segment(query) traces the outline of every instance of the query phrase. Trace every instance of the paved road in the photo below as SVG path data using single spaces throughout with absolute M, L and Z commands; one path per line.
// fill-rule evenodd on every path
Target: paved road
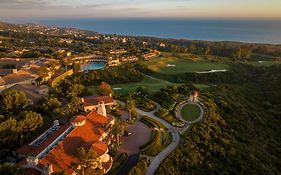
M 130 170 L 132 168 L 138 163 L 140 156 L 140 154 L 139 153 L 135 153 L 137 154 L 130 155 L 126 161 L 119 170 L 116 174 L 117 175 L 122 175 L 127 174 Z
M 159 166 L 162 161 L 171 153 L 176 149 L 180 141 L 180 136 L 179 132 L 184 131 L 190 127 L 190 124 L 186 124 L 186 126 L 185 127 L 180 129 L 178 128 L 173 127 L 171 124 L 162 119 L 155 116 L 154 113 L 161 107 L 158 103 L 154 103 L 156 104 L 156 109 L 150 112 L 146 112 L 136 108 L 134 109 L 140 114 L 146 116 L 155 120 L 161 123 L 166 127 L 167 127 L 169 131 L 172 135 L 172 139 L 173 137 L 171 144 L 169 145 L 156 156 L 152 158 L 150 158 L 150 163 L 147 170 L 146 175 L 153 175 Z M 195 121 L 193 122 L 196 122 L 200 120 L 204 117 L 204 112 L 203 108 L 199 105 L 201 112 L 200 117 Z M 120 101 L 116 101 L 119 103 L 124 105 L 125 103 Z
M 146 175 L 150 175 L 154 174 L 154 173 L 160 164 L 172 151 L 176 149 L 178 145 L 180 140 L 180 136 L 176 129 L 170 124 L 164 120 L 155 116 L 154 113 L 156 111 L 161 107 L 159 104 L 155 103 L 156 104 L 156 108 L 154 111 L 148 112 L 143 111 L 137 108 L 134 109 L 140 114 L 149 117 L 158 121 L 168 128 L 172 135 L 172 143 L 169 145 L 156 156 L 152 159 L 147 170 Z M 117 101 L 119 102 L 117 103 L 124 104 L 124 102 Z

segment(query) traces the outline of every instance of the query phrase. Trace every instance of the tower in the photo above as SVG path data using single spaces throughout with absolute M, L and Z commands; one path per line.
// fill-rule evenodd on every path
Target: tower
M 103 101 L 99 103 L 97 109 L 97 113 L 106 117 L 107 116 L 106 111 L 105 103 Z

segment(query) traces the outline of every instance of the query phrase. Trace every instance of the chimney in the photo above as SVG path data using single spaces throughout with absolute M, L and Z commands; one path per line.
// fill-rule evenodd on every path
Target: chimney
M 59 126 L 59 120 L 54 120 L 53 122 L 53 126 Z
M 13 74 L 17 74 L 17 69 L 14 69 L 12 70 Z

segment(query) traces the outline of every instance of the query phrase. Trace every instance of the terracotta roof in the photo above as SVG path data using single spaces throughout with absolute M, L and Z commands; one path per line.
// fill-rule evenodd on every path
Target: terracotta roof
M 42 142 L 42 143 L 37 146 L 33 146 L 29 145 L 33 140 L 37 139 L 37 137 L 34 139 L 29 143 L 23 146 L 16 151 L 20 154 L 31 156 L 36 156 L 41 152 L 50 144 L 59 136 L 69 127 L 72 125 L 69 123 L 65 123 L 64 125 L 60 125 L 59 129 L 55 132 L 48 136 L 45 141 Z
M 72 162 L 74 163 L 78 161 L 76 157 L 76 150 L 80 147 L 84 147 L 88 149 L 101 138 L 104 131 L 101 127 L 108 122 L 107 118 L 93 111 L 86 116 L 86 120 L 84 126 L 79 126 L 69 133 L 65 139 L 61 142 L 44 158 L 39 162 L 44 165 L 49 164 L 53 165 L 54 172 L 58 171 L 65 170 L 67 174 L 71 174 L 74 170 L 71 169 L 70 166 Z M 102 148 L 100 145 L 99 150 L 94 150 L 100 153 L 102 152 Z M 102 145 L 105 146 L 107 145 Z
M 41 175 L 41 172 L 33 168 L 27 168 L 23 170 L 25 173 L 25 174 L 32 175 Z
M 91 147 L 91 149 L 92 149 L 96 152 L 98 156 L 101 156 L 106 153 L 108 149 L 106 144 L 102 142 L 98 142 L 94 143 Z
M 18 83 L 24 81 L 32 79 L 36 78 L 35 77 L 34 75 L 28 72 L 20 70 L 21 71 L 17 71 L 19 72 L 15 74 L 10 74 L 6 76 L 3 77 L 3 78 L 6 82 L 8 84 Z
M 77 115 L 73 121 L 74 123 L 78 123 L 83 121 L 87 118 L 86 117 L 82 115 L 78 115 L 78 117 Z
M 84 103 L 83 101 L 84 106 L 97 105 L 101 102 L 104 102 L 105 104 L 109 103 L 113 103 L 114 101 L 112 97 L 108 96 L 87 96 L 89 97 L 84 97 Z

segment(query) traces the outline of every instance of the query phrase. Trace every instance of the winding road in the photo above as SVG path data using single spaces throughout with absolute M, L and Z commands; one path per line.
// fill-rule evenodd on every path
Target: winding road
M 156 156 L 155 157 L 143 156 L 145 157 L 149 157 L 150 161 L 150 163 L 147 169 L 146 174 L 147 175 L 153 175 L 159 166 L 162 161 L 171 153 L 176 149 L 180 141 L 180 133 L 183 133 L 180 131 L 186 131 L 190 126 L 189 122 L 184 120 L 186 124 L 185 127 L 180 129 L 173 126 L 171 124 L 164 120 L 160 118 L 155 116 L 154 114 L 161 106 L 157 103 L 155 101 L 156 107 L 156 109 L 152 111 L 148 112 L 143 111 L 137 108 L 135 108 L 136 112 L 137 112 L 141 115 L 146 116 L 155 120 L 163 124 L 169 131 L 172 135 L 172 142 L 163 150 Z M 195 104 L 199 106 L 201 111 L 200 115 L 197 120 L 196 120 L 191 123 L 194 123 L 200 121 L 204 116 L 204 111 L 201 105 L 191 102 L 187 102 L 180 106 L 179 108 L 181 108 L 188 103 L 190 103 Z M 120 101 L 116 101 L 120 104 L 124 105 L 125 103 Z

